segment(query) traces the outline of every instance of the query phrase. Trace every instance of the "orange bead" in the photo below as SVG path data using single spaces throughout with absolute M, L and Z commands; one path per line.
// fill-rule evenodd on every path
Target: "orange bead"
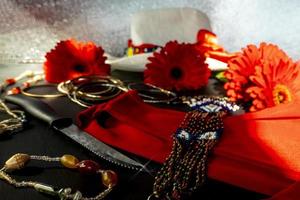
M 21 93 L 21 89 L 18 87 L 14 87 L 16 88 L 13 88 L 6 93 L 9 95 L 20 94 Z
M 102 181 L 103 185 L 105 185 L 107 187 L 113 187 L 117 184 L 118 180 L 118 176 L 117 175 L 114 171 L 110 170 L 106 170 L 102 172 Z
M 71 155 L 66 155 L 68 154 L 64 155 L 60 158 L 60 160 L 61 164 L 67 168 L 71 168 L 72 169 L 77 168 L 76 165 L 79 161 L 77 158 Z

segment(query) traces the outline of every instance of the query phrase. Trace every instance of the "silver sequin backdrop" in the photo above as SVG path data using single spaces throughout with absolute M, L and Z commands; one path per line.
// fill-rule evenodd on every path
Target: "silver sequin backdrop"
M 213 31 L 219 36 L 220 43 L 229 51 L 237 51 L 242 47 L 250 43 L 258 44 L 261 41 L 272 42 L 277 44 L 295 59 L 300 59 L 300 1 L 296 0 L 180 0 L 63 0 L 0 0 L 0 63 L 11 62 L 18 62 L 24 60 L 33 60 L 37 61 L 42 60 L 45 53 L 54 46 L 57 41 L 71 37 L 82 40 L 91 40 L 104 47 L 106 51 L 114 55 L 122 55 L 127 43 L 127 39 L 129 38 L 130 18 L 133 13 L 145 9 L 151 9 L 167 7 L 191 7 L 196 8 L 206 13 L 210 18 Z

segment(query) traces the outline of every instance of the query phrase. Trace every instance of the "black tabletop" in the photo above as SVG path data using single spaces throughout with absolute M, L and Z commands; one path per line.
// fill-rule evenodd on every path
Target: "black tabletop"
M 28 115 L 28 122 L 24 130 L 9 136 L 0 138 L 0 165 L 2 166 L 9 157 L 16 153 L 26 153 L 32 155 L 46 155 L 55 157 L 67 154 L 71 154 L 75 156 L 80 160 L 89 159 L 96 161 L 105 169 L 111 169 L 117 172 L 119 179 L 118 185 L 114 189 L 105 199 L 132 200 L 130 199 L 145 200 L 149 194 L 151 194 L 155 173 L 147 173 L 121 168 L 102 160 L 78 144 L 67 138 L 63 134 L 53 130 L 45 123 Z M 93 196 L 105 189 L 101 182 L 101 177 L 96 175 L 83 175 L 73 170 L 69 170 L 60 166 L 59 163 L 48 163 L 35 161 L 30 163 L 27 167 L 11 174 L 17 181 L 27 180 L 38 181 L 44 183 L 60 188 L 70 187 L 74 190 L 79 190 L 86 196 Z M 209 179 L 207 182 L 191 199 L 260 199 L 265 196 L 217 181 Z M 17 189 L 7 183 L 0 180 L 0 200 L 34 200 L 53 199 L 53 197 L 41 194 L 30 188 Z M 60 99 L 46 100 L 44 101 L 60 113 L 74 117 L 82 108 L 70 102 L 65 98 Z M 26 69 L 40 69 L 40 65 L 21 65 L 15 66 L 11 65 L 0 65 L 0 79 L 3 80 L 9 76 L 13 76 Z M 116 71 L 112 74 L 126 81 L 135 81 L 142 80 L 142 74 Z

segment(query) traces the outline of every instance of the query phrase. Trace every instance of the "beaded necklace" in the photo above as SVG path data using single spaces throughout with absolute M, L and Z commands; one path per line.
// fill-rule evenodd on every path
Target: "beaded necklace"
M 1 100 L 0 101 L 0 112 L 5 113 L 11 117 L 0 121 L 0 135 L 1 135 L 9 133 L 9 134 L 12 133 L 22 130 L 25 122 L 26 122 L 25 115 L 23 111 L 19 110 L 12 110 L 7 107 L 5 103 Z
M 148 200 L 155 199 L 161 199 L 178 200 L 183 199 L 189 196 L 203 185 L 206 179 L 207 163 L 209 154 L 223 131 L 223 118 L 229 113 L 237 110 L 240 108 L 223 98 L 213 97 L 198 97 L 189 100 L 185 99 L 187 104 L 193 109 L 186 114 L 185 118 L 180 126 L 176 131 L 173 137 L 173 147 L 171 152 L 162 167 L 157 174 L 153 188 L 153 193 L 148 198 Z
M 62 200 L 100 200 L 104 198 L 111 192 L 113 188 L 117 183 L 118 179 L 117 175 L 114 171 L 110 170 L 106 170 L 100 169 L 99 164 L 91 160 L 86 160 L 80 161 L 75 157 L 71 155 L 64 155 L 60 157 L 38 156 L 19 153 L 14 155 L 9 159 L 5 163 L 4 167 L 0 171 L 0 179 L 4 180 L 8 183 L 18 188 L 27 187 L 31 187 L 39 192 L 59 197 Z M 93 174 L 100 174 L 102 179 L 102 184 L 107 187 L 105 190 L 94 197 L 83 197 L 81 192 L 79 191 L 72 192 L 71 188 L 66 188 L 56 189 L 51 186 L 46 184 L 33 181 L 18 181 L 12 178 L 9 174 L 9 172 L 21 169 L 25 167 L 30 160 L 37 160 L 49 162 L 59 162 L 65 167 L 71 169 L 75 169 L 82 173 Z

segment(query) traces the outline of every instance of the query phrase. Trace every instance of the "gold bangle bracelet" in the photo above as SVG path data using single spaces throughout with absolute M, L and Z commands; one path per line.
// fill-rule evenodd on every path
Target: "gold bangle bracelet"
M 113 91 L 114 90 L 114 86 L 112 85 L 110 85 L 105 82 L 100 81 L 98 82 L 94 82 L 89 85 L 83 85 L 76 88 L 74 92 L 78 95 L 82 97 L 87 98 L 96 99 L 104 97 L 100 95 L 106 94 Z M 91 87 L 91 84 L 98 84 L 98 85 L 103 87 L 103 86 L 107 87 L 105 89 L 95 92 L 85 92 L 83 91 L 85 87 Z
M 128 89 L 138 91 L 138 95 L 142 98 L 144 102 L 149 103 L 170 103 L 176 99 L 177 99 L 177 94 L 168 90 L 155 86 L 151 84 L 145 83 L 129 83 L 128 85 Z M 158 98 L 149 94 L 144 94 L 143 92 L 136 88 L 134 88 L 138 86 L 139 85 L 151 88 L 149 89 L 147 89 L 150 93 L 152 90 L 156 90 L 155 93 L 160 93 L 166 95 L 166 98 Z
M 70 80 L 68 81 L 59 83 L 57 86 L 57 90 L 63 94 L 67 95 L 68 94 L 68 90 L 66 88 L 67 85 Z
M 91 101 L 94 101 L 94 104 L 88 103 L 89 96 L 83 92 L 80 91 L 80 87 L 74 89 L 74 90 L 71 95 L 68 95 L 70 99 L 71 96 L 71 100 L 84 107 L 88 107 L 95 104 L 95 102 L 102 102 L 106 100 L 108 100 L 120 94 L 121 92 L 121 90 L 117 87 L 113 85 L 108 85 L 111 87 L 117 89 L 115 92 L 109 95 L 103 96 L 97 96 L 97 98 L 94 97 L 90 98 Z M 81 92 L 80 94 L 78 93 Z
M 63 82 L 57 85 L 57 90 L 62 93 L 67 95 L 70 100 L 84 107 L 88 107 L 93 105 L 110 99 L 118 95 L 123 91 L 127 91 L 127 90 L 122 81 L 118 79 L 113 78 L 109 76 L 82 76 L 77 78 Z M 95 87 L 96 91 L 90 91 Z
M 62 93 L 48 94 L 40 94 L 29 92 L 28 91 L 29 89 L 41 87 L 52 87 L 57 88 L 57 85 L 53 84 L 41 84 L 39 85 L 34 85 L 29 87 L 23 88 L 21 90 L 21 94 L 22 94 L 26 96 L 38 98 L 55 98 L 64 96 L 66 95 Z
M 90 97 L 90 100 L 97 100 L 95 101 L 99 100 L 101 101 L 110 99 L 120 94 L 121 90 L 117 90 L 113 93 L 109 95 L 103 96 L 92 97 L 85 93 L 77 90 L 75 90 L 73 94 L 74 94 L 74 97 L 75 95 L 77 100 L 79 98 L 77 97 L 81 98 L 85 99 L 83 98 L 89 99 Z
M 88 83 L 99 84 L 103 86 L 107 86 L 108 87 L 104 90 L 99 91 L 95 92 L 84 92 L 91 98 L 97 98 L 97 96 L 106 93 L 110 91 L 113 87 L 116 88 L 116 87 L 123 91 L 128 91 L 126 87 L 124 86 L 123 82 L 118 79 L 113 78 L 109 76 L 83 76 L 74 79 L 59 83 L 57 86 L 58 91 L 65 94 L 70 93 L 71 93 L 79 87 L 87 84 L 81 82 L 87 81 Z M 78 92 L 81 93 L 83 92 Z

